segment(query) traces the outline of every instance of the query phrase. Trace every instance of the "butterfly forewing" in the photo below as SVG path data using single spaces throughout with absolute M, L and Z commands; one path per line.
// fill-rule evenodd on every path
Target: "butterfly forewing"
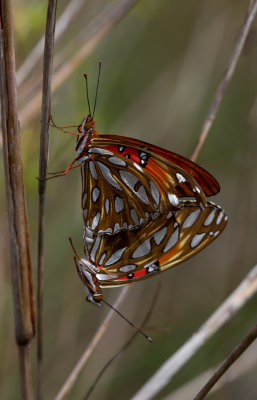
M 211 174 L 201 167 L 190 160 L 182 156 L 159 147 L 136 139 L 121 136 L 113 135 L 99 135 L 99 141 L 109 141 L 114 144 L 118 145 L 122 144 L 121 148 L 122 148 L 121 154 L 126 154 L 126 148 L 132 148 L 137 149 L 142 152 L 151 152 L 156 155 L 158 155 L 183 169 L 185 171 L 189 173 L 201 187 L 203 191 L 206 196 L 212 196 L 218 193 L 220 189 L 219 183 L 217 181 Z M 134 156 L 136 160 L 140 163 L 140 158 L 137 153 Z
M 124 231 L 112 236 L 106 235 L 92 235 L 90 239 L 85 234 L 85 248 L 88 258 L 93 264 L 97 266 L 99 271 L 96 276 L 101 287 L 121 285 L 134 282 L 151 276 L 156 273 L 166 270 L 191 257 L 209 244 L 222 232 L 226 225 L 227 218 L 221 208 L 211 203 L 207 203 L 207 207 L 203 207 L 192 201 L 185 201 L 182 208 L 174 213 L 168 212 L 157 216 L 155 220 L 148 220 L 137 229 L 133 231 Z
M 137 148 L 125 147 L 117 144 L 110 140 L 92 138 L 88 150 L 89 162 L 82 164 L 82 204 L 85 226 L 89 228 L 96 234 L 106 233 L 111 234 L 124 230 L 137 228 L 149 218 L 153 217 L 157 213 L 162 213 L 168 211 L 175 211 L 180 207 L 179 200 L 181 196 L 194 196 L 199 203 L 206 206 L 206 198 L 199 184 L 183 169 L 160 156 L 148 151 Z

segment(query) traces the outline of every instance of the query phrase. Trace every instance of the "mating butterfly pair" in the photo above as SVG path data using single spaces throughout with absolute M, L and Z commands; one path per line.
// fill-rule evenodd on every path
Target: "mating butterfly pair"
M 227 220 L 223 210 L 212 202 L 207 202 L 206 197 L 219 193 L 219 184 L 212 175 L 191 161 L 171 152 L 138 140 L 114 135 L 98 135 L 95 130 L 93 118 L 89 114 L 78 127 L 76 150 L 77 156 L 67 169 L 66 174 L 73 164 L 81 165 L 82 177 L 82 206 L 84 222 L 84 238 L 85 258 L 75 257 L 77 269 L 88 293 L 87 300 L 98 305 L 103 298 L 101 288 L 125 285 L 157 274 L 191 257 L 209 244 L 224 230 Z

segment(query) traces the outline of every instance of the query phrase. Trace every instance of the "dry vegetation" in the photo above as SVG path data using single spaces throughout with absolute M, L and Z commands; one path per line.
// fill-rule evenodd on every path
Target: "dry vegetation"
M 119 289 L 104 290 L 109 303 L 115 303 L 118 295 L 123 296 L 121 311 L 139 326 L 153 308 L 144 329 L 154 340 L 152 346 L 139 335 L 109 367 L 91 394 L 91 399 L 161 399 L 192 400 L 211 376 L 215 369 L 232 351 L 235 346 L 250 332 L 226 363 L 245 352 L 230 369 L 208 397 L 212 400 L 257 399 L 256 381 L 257 355 L 255 342 L 247 351 L 247 347 L 256 337 L 256 293 L 257 286 L 256 211 L 257 194 L 256 177 L 257 128 L 256 22 L 253 18 L 257 1 L 248 2 L 224 0 L 198 0 L 193 2 L 141 0 L 136 1 L 70 0 L 58 4 L 52 83 L 51 113 L 58 126 L 79 123 L 87 112 L 83 72 L 88 73 L 91 97 L 94 93 L 98 60 L 103 59 L 102 75 L 95 118 L 99 133 L 117 134 L 138 138 L 163 147 L 188 157 L 192 154 L 203 127 L 208 134 L 202 143 L 197 161 L 220 181 L 221 191 L 214 201 L 225 209 L 229 219 L 228 227 L 218 240 L 191 260 L 155 278 L 133 286 L 128 291 Z M 76 272 L 68 237 L 72 237 L 78 251 L 82 255 L 82 219 L 80 207 L 80 173 L 77 168 L 65 177 L 47 182 L 45 198 L 44 254 L 44 300 L 43 329 L 44 337 L 43 398 L 36 377 L 36 339 L 31 339 L 31 355 L 20 346 L 19 353 L 32 367 L 33 389 L 39 398 L 62 400 L 63 393 L 70 390 L 67 399 L 82 399 L 102 368 L 127 341 L 133 333 L 130 327 L 104 307 L 98 308 L 85 303 L 83 289 Z M 49 114 L 47 92 L 50 82 L 51 48 L 45 58 L 45 76 L 43 106 L 41 115 L 44 37 L 48 2 L 12 1 L 17 75 L 21 149 L 30 237 L 30 246 L 34 284 L 37 276 L 38 224 L 38 170 L 40 147 L 40 132 L 48 132 L 44 124 Z M 20 399 L 20 383 L 18 353 L 15 339 L 11 279 L 10 243 L 8 229 L 8 207 L 10 216 L 10 192 L 6 201 L 4 172 L 1 168 L 1 257 L 0 280 L 1 298 L 0 307 L 1 399 Z M 74 137 L 50 128 L 49 171 L 60 171 L 74 158 Z M 33 312 L 27 302 L 25 306 L 25 315 L 29 320 Z M 9 1 L 1 0 L 1 21 L 3 25 L 4 8 Z M 157 286 L 160 290 L 155 306 L 151 306 Z M 79 359 L 79 363 L 68 382 L 68 377 Z M 13 269 L 15 249 L 11 240 Z M 159 379 L 154 375 L 162 365 Z M 3 111 L 3 75 L 1 70 Z M 26 325 L 30 336 L 33 327 Z M 28 391 L 25 399 L 34 398 Z M 163 365 L 169 359 L 168 369 Z

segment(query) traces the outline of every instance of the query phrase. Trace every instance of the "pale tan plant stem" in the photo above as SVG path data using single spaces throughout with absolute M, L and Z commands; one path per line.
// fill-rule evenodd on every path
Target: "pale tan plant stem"
M 205 141 L 210 130 L 217 113 L 222 100 L 233 75 L 244 46 L 247 37 L 256 14 L 257 10 L 257 0 L 249 6 L 245 22 L 242 29 L 241 33 L 232 53 L 228 66 L 223 78 L 220 83 L 215 94 L 213 101 L 210 107 L 206 118 L 203 124 L 202 129 L 198 138 L 197 143 L 191 155 L 191 160 L 195 161 Z

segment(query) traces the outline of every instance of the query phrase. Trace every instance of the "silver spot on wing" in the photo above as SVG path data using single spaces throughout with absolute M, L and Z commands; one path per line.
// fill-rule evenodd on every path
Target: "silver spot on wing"
M 110 280 L 117 279 L 117 275 L 101 274 L 96 274 L 96 278 L 100 281 Z
M 169 250 L 178 242 L 179 236 L 179 227 L 177 227 L 175 231 L 172 233 L 165 246 L 163 250 L 163 252 L 167 252 Z
M 92 225 L 91 229 L 95 229 L 97 226 L 99 222 L 100 218 L 100 212 L 97 212 L 97 213 L 93 219 L 92 224 Z
M 87 192 L 84 192 L 83 197 L 82 203 L 82 207 L 84 208 L 87 198 Z
M 120 260 L 121 257 L 123 253 L 127 247 L 125 247 L 120 249 L 119 249 L 114 252 L 111 256 L 105 263 L 106 266 L 112 265 L 113 264 L 119 260 Z
M 97 237 L 94 244 L 92 249 L 90 253 L 91 260 L 94 262 L 95 262 L 95 259 L 96 253 L 98 249 L 100 242 L 101 238 L 102 237 L 98 236 Z
M 180 173 L 176 173 L 176 177 L 178 181 L 178 183 L 186 182 L 186 178 L 182 175 Z
M 127 163 L 123 160 L 117 157 L 113 157 L 115 156 L 111 157 L 107 160 L 110 162 L 115 165 L 119 166 L 123 166 L 126 167 L 127 165 Z
M 206 234 L 205 231 L 204 233 L 196 234 L 193 238 L 191 242 L 191 248 L 194 248 L 199 245 L 199 244 L 203 239 Z
M 216 221 L 216 224 L 219 225 L 221 221 L 224 216 L 224 212 L 222 211 L 221 211 Z
M 98 161 L 97 162 L 97 163 L 100 169 L 102 174 L 105 179 L 109 184 L 117 189 L 122 190 L 120 186 L 116 180 L 113 177 L 109 168 L 105 165 Z
M 184 221 L 184 222 L 182 226 L 183 228 L 187 228 L 192 226 L 196 221 L 200 213 L 200 212 L 199 208 L 198 210 L 192 212 L 188 215 Z
M 128 264 L 130 265 L 125 265 L 119 268 L 119 269 L 121 272 L 125 272 L 126 273 L 131 271 L 135 269 L 136 267 L 136 265 L 132 264 Z
M 214 208 L 209 215 L 207 217 L 203 225 L 205 226 L 209 226 L 212 222 L 215 216 L 215 214 L 216 210 Z
M 130 214 L 132 219 L 136 225 L 139 225 L 139 219 L 137 214 L 135 210 L 135 209 L 132 208 L 130 211 Z
M 93 179 L 97 180 L 98 178 L 98 177 L 95 166 L 93 162 L 94 161 L 89 161 L 89 168 L 91 175 L 93 178 Z
M 116 213 L 117 213 L 121 212 L 124 208 L 124 204 L 123 199 L 119 196 L 115 196 L 115 209 Z
M 177 196 L 175 194 L 169 193 L 168 192 L 168 197 L 170 202 L 172 206 L 176 206 L 175 207 L 179 205 L 179 201 Z
M 151 247 L 150 240 L 148 237 L 142 244 L 138 246 L 134 252 L 133 252 L 131 257 L 133 258 L 137 258 L 142 257 L 148 254 L 151 251 Z
M 92 201 L 95 202 L 98 200 L 100 193 L 100 191 L 98 187 L 96 186 L 95 186 L 92 192 Z
M 134 187 L 138 181 L 138 180 L 134 175 L 129 172 L 121 170 L 120 169 L 119 173 L 124 183 L 135 193 Z
M 151 181 L 150 180 L 150 184 L 151 192 L 152 196 L 156 203 L 156 207 L 157 206 L 159 205 L 160 197 L 160 193 L 156 185 Z
M 105 252 L 104 252 L 101 257 L 98 263 L 99 266 L 101 266 L 105 258 L 107 253 Z
M 110 202 L 108 198 L 106 198 L 105 201 L 105 211 L 108 216 L 109 210 L 109 208 Z
M 156 245 L 159 245 L 166 235 L 167 233 L 167 227 L 163 227 L 162 229 L 158 231 L 153 235 Z
M 92 147 L 88 150 L 88 153 L 99 154 L 109 155 L 113 155 L 113 153 L 107 150 L 102 148 Z

